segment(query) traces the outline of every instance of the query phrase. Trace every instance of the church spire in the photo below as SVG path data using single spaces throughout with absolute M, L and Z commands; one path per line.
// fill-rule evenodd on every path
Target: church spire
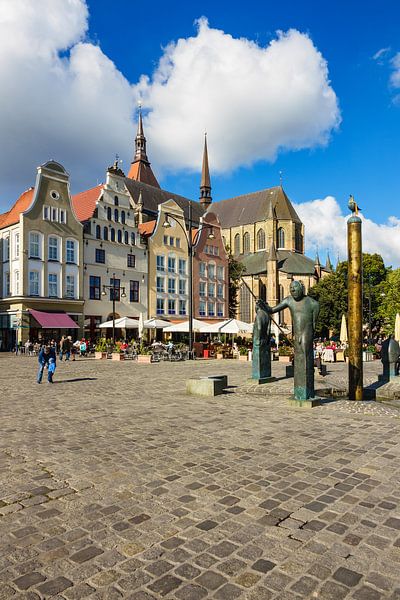
M 159 184 L 152 170 L 147 156 L 146 147 L 146 138 L 144 134 L 141 105 L 139 108 L 137 133 L 135 139 L 135 152 L 128 175 L 128 178 L 133 179 L 154 187 L 160 188 Z
M 207 139 L 207 135 L 205 132 L 204 147 L 203 156 L 202 171 L 200 187 L 200 197 L 199 199 L 201 204 L 206 207 L 212 203 L 211 188 L 208 159 Z

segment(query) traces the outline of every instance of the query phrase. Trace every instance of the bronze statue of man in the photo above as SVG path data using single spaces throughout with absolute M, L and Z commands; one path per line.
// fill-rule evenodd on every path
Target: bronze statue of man
M 308 400 L 315 397 L 314 384 L 314 354 L 313 347 L 314 333 L 319 310 L 319 303 L 315 300 L 305 294 L 305 290 L 303 284 L 299 281 L 294 280 L 290 286 L 290 295 L 282 300 L 278 305 L 273 308 L 269 308 L 270 313 L 275 313 L 287 308 L 290 310 L 293 325 L 294 341 L 294 396 L 296 400 Z
M 252 379 L 256 380 L 260 383 L 264 383 L 271 378 L 271 365 L 270 342 L 271 327 L 270 308 L 268 304 L 263 300 L 259 298 L 256 302 L 256 314 L 253 329 L 253 342 L 252 365 Z

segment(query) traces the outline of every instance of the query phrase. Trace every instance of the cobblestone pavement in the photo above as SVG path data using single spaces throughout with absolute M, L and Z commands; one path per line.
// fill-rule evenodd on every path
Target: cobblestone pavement
M 196 600 L 206 598 L 221 600 L 293 600 L 297 598 L 376 600 L 381 598 L 400 599 L 400 411 L 396 407 L 368 402 L 356 405 L 341 399 L 310 410 L 289 407 L 286 397 L 293 382 L 282 379 L 268 385 L 271 393 L 251 391 L 246 381 L 251 371 L 248 364 L 237 361 L 218 361 L 145 365 L 107 361 L 84 360 L 58 366 L 55 385 L 35 383 L 36 358 L 0 356 L 0 412 L 2 427 L 0 442 L 0 600 L 52 598 L 65 599 Z M 183 383 L 190 375 L 228 374 L 231 387 L 223 396 L 208 398 L 185 396 Z M 325 380 L 318 378 L 316 388 L 344 388 L 346 365 L 333 365 Z M 368 365 L 366 381 L 373 383 L 380 365 Z M 274 363 L 274 375 L 283 377 L 284 366 Z

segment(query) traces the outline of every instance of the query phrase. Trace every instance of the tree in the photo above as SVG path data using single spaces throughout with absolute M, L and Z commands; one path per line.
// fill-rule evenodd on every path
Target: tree
M 386 280 L 380 288 L 380 304 L 378 310 L 379 317 L 381 318 L 383 331 L 387 334 L 394 333 L 394 328 L 396 313 L 400 313 L 400 269 L 398 269 L 389 272 Z
M 240 287 L 241 282 L 241 278 L 245 272 L 245 268 L 243 264 L 236 260 L 231 253 L 229 246 L 227 246 L 226 250 L 228 254 L 229 282 L 229 291 L 228 308 L 229 318 L 235 318 L 237 313 L 238 301 L 238 291 Z
M 335 272 L 323 278 L 309 291 L 309 295 L 320 301 L 320 314 L 317 325 L 317 334 L 322 337 L 328 337 L 330 333 L 339 334 L 342 316 L 347 313 L 347 290 L 348 268 L 347 260 L 339 263 Z M 367 324 L 371 323 L 372 333 L 377 333 L 381 328 L 383 321 L 380 311 L 383 289 L 388 274 L 390 270 L 385 267 L 382 257 L 377 254 L 363 254 L 363 322 Z

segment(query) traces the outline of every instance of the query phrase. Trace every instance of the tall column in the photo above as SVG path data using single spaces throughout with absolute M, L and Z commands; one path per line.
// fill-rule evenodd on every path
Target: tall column
M 349 368 L 348 372 L 349 382 L 349 400 L 363 400 L 363 377 L 362 344 L 363 331 L 362 326 L 363 321 L 362 306 L 362 222 L 358 215 L 358 211 L 356 203 L 351 199 L 349 202 L 349 208 L 355 212 L 347 221 L 348 244 L 348 318 L 349 340 Z

